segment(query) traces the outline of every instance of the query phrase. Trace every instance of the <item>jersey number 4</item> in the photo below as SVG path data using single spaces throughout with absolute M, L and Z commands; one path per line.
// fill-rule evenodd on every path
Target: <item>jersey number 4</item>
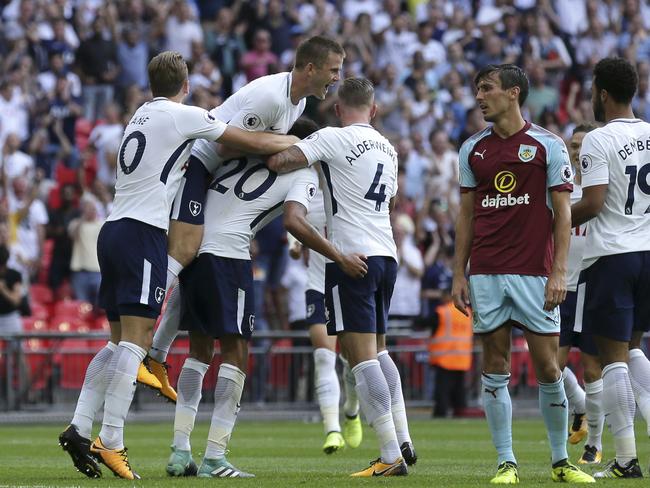
M 376 212 L 381 210 L 381 204 L 386 201 L 386 192 L 385 194 L 386 184 L 380 184 L 380 179 L 382 175 L 384 166 L 383 164 L 379 163 L 372 183 L 364 198 L 376 202 L 375 207 Z
M 267 191 L 273 184 L 277 178 L 277 173 L 271 172 L 262 163 L 251 167 L 241 175 L 235 184 L 233 190 L 238 198 L 245 201 L 250 201 L 259 197 Z M 245 158 L 230 161 L 224 164 L 236 163 L 236 166 L 215 179 L 209 188 L 224 195 L 230 188 L 221 183 L 240 172 L 247 166 L 248 162 Z M 268 174 L 265 180 L 256 188 L 248 192 L 244 191 L 243 186 L 248 179 L 260 170 L 266 170 Z
M 648 176 L 650 173 L 650 163 L 644 165 L 639 168 L 635 166 L 626 166 L 625 173 L 628 175 L 630 180 L 628 186 L 627 199 L 625 203 L 625 215 L 632 215 L 635 196 L 635 187 L 637 183 L 641 192 L 647 195 L 650 195 L 650 185 L 648 182 Z M 650 207 L 643 212 L 646 213 L 650 213 Z

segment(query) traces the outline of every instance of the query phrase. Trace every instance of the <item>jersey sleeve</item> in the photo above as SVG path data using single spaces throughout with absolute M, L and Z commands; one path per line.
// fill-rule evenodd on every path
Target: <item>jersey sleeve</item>
M 284 202 L 293 201 L 300 203 L 309 211 L 311 201 L 313 200 L 317 193 L 318 189 L 318 174 L 314 168 L 305 168 L 295 172 L 294 179 L 288 192 Z
M 263 131 L 274 125 L 278 118 L 280 107 L 277 97 L 267 93 L 263 96 L 253 96 L 255 92 L 249 92 L 244 100 L 238 112 L 233 115 L 227 125 L 229 125 L 250 131 Z
M 206 139 L 214 141 L 220 138 L 226 130 L 227 125 L 218 119 L 208 111 L 197 107 L 184 107 L 187 109 L 182 113 L 180 117 L 175 120 L 177 128 L 181 134 L 188 139 Z
M 466 142 L 461 147 L 459 153 L 459 181 L 462 192 L 464 188 L 465 191 L 473 189 L 477 186 L 477 183 L 469 162 L 469 154 L 474 144 Z
M 561 139 L 557 138 L 552 140 L 547 149 L 547 188 L 557 191 L 572 191 L 573 176 L 573 170 L 571 166 L 568 152 L 564 143 Z
M 581 186 L 584 188 L 591 186 L 609 184 L 609 167 L 607 161 L 606 151 L 597 138 L 598 129 L 586 134 L 583 140 L 580 153 Z
M 331 163 L 335 163 L 336 148 L 341 146 L 334 128 L 326 127 L 312 134 L 298 143 L 296 145 L 304 154 L 310 166 L 315 163 L 322 160 Z

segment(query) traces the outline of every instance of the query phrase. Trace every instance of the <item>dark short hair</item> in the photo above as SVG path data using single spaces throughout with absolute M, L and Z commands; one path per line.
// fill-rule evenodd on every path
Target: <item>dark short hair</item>
M 606 90 L 611 97 L 618 103 L 625 104 L 629 104 L 632 100 L 636 92 L 638 84 L 638 76 L 636 71 L 632 64 L 626 59 L 619 57 L 607 57 L 599 61 L 595 66 L 593 71 L 594 83 L 598 90 Z
M 596 129 L 596 125 L 589 123 L 583 123 L 578 125 L 573 129 L 572 134 L 573 135 L 577 133 L 583 132 L 586 133 L 590 132 L 595 129 Z
M 327 60 L 330 53 L 338 54 L 345 57 L 345 52 L 342 46 L 336 41 L 323 36 L 314 36 L 300 43 L 297 49 L 295 59 L 295 68 L 300 69 L 305 67 L 310 63 L 317 67 L 322 67 Z
M 291 128 L 288 133 L 289 135 L 293 135 L 301 139 L 303 139 L 307 137 L 318 130 L 319 130 L 319 126 L 312 120 L 306 117 L 301 117 L 296 120 Z
M 366 78 L 357 77 L 351 77 L 344 80 L 338 90 L 338 97 L 340 102 L 344 105 L 350 107 L 356 107 L 369 106 L 372 104 L 374 97 L 374 87 L 371 81 Z
M 491 64 L 482 68 L 476 75 L 474 79 L 475 87 L 484 78 L 496 73 L 498 74 L 502 89 L 508 89 L 519 86 L 520 90 L 518 101 L 519 105 L 522 106 L 527 98 L 529 90 L 529 81 L 527 76 L 521 68 L 513 64 L 505 64 L 497 65 Z
M 182 87 L 184 82 L 188 77 L 188 69 L 185 61 L 180 53 L 172 51 L 164 51 L 153 58 L 148 64 L 148 68 L 149 81 L 152 93 L 154 97 L 172 97 L 178 94 Z

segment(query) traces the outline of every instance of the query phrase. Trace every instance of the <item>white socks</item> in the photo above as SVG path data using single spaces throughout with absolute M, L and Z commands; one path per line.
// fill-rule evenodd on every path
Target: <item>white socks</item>
M 166 291 L 168 291 L 178 276 L 181 271 L 182 271 L 183 267 L 176 259 L 169 255 L 167 256 L 168 264 L 167 268 L 166 287 Z
M 648 435 L 650 435 L 650 362 L 641 349 L 633 349 L 629 351 L 629 374 L 632 387 L 638 408 L 641 414 L 646 422 Z
M 381 453 L 382 463 L 393 464 L 401 455 L 391 411 L 391 397 L 387 382 L 382 371 L 378 360 L 366 360 L 351 368 L 356 381 L 356 389 L 361 407 L 366 419 L 376 432 L 379 441 Z
M 585 403 L 585 392 L 580 386 L 575 375 L 571 369 L 567 366 L 562 371 L 562 378 L 563 380 L 565 393 L 569 404 L 569 410 L 575 414 L 584 414 L 586 410 Z
M 387 350 L 385 350 L 378 353 L 378 360 L 383 373 L 389 388 L 391 399 L 391 409 L 397 437 L 399 445 L 405 442 L 411 442 L 408 426 L 404 400 L 402 391 L 400 374 L 398 369 Z
M 604 414 L 614 438 L 616 460 L 620 466 L 624 466 L 637 457 L 633 424 L 635 409 L 635 401 L 628 373 L 628 365 L 623 362 L 615 362 L 604 367 L 602 374 L 603 383 L 602 404 Z
M 339 413 L 340 387 L 336 370 L 336 353 L 325 348 L 318 348 L 313 351 L 315 370 L 315 391 L 321 414 L 323 418 L 324 430 L 326 434 L 333 431 L 340 432 Z
M 124 448 L 123 439 L 123 432 L 124 422 L 130 407 L 136 387 L 136 379 L 139 366 L 147 353 L 144 349 L 130 342 L 120 341 L 111 361 L 106 374 L 108 384 L 105 397 L 105 403 L 103 423 L 99 436 L 104 446 L 110 449 L 120 449 Z
M 585 444 L 596 448 L 602 452 L 602 434 L 604 421 L 604 417 L 602 407 L 603 385 L 603 380 L 600 379 L 591 383 L 585 383 L 585 388 L 586 398 L 585 402 L 586 410 L 586 417 L 588 425 L 588 437 Z
M 178 381 L 177 389 L 178 395 L 175 411 L 174 426 L 174 438 L 173 445 L 178 449 L 187 451 L 191 450 L 190 445 L 190 435 L 193 429 L 198 408 L 201 398 L 203 379 L 210 365 L 191 358 L 187 358 L 184 363 Z
M 89 364 L 86 371 L 83 385 L 78 400 L 71 424 L 77 427 L 79 434 L 86 439 L 90 439 L 92 429 L 92 425 L 96 414 L 104 401 L 106 390 L 108 384 L 105 372 L 110 362 L 117 347 L 114 343 L 108 342 L 93 358 Z
M 167 355 L 172 344 L 178 333 L 180 323 L 181 303 L 181 296 L 180 287 L 177 283 L 172 289 L 168 291 L 169 295 L 165 309 L 154 335 L 149 354 L 153 359 L 161 363 L 166 361 Z
M 205 458 L 214 459 L 224 457 L 228 442 L 232 433 L 240 407 L 240 402 L 246 376 L 238 367 L 223 362 L 220 367 L 215 388 L 214 406 L 205 454 Z
M 355 388 L 356 382 L 354 375 L 351 371 L 348 361 L 341 355 L 338 356 L 343 365 L 343 383 L 345 395 L 345 401 L 343 407 L 344 414 L 349 418 L 353 418 L 357 416 L 359 412 L 359 402 L 356 390 Z

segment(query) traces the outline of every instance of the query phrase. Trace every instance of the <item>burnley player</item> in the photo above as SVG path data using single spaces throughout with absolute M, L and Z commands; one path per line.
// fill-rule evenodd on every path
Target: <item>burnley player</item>
M 509 484 L 519 482 L 516 459 L 512 447 L 512 406 L 508 390 L 511 329 L 514 325 L 523 329 L 539 383 L 539 402 L 550 442 L 553 481 L 594 482 L 593 478 L 569 463 L 566 444 L 568 418 L 567 403 L 557 356 L 560 325 L 559 304 L 565 299 L 567 259 L 571 227 L 569 195 L 573 176 L 566 148 L 561 138 L 522 119 L 520 108 L 528 94 L 528 78 L 519 67 L 512 65 L 489 65 L 476 74 L 477 101 L 486 121 L 493 125 L 469 138 L 462 146 L 459 154 L 460 168 L 461 208 L 456 227 L 456 244 L 452 295 L 456 307 L 466 314 L 471 301 L 475 333 L 481 336 L 483 348 L 482 380 L 484 409 L 498 456 L 497 474 L 490 482 Z M 468 261 L 470 265 L 468 282 L 465 274 Z
M 325 97 L 330 86 L 338 81 L 345 53 L 342 47 L 335 41 L 323 36 L 314 36 L 301 43 L 297 49 L 293 71 L 269 75 L 256 79 L 239 90 L 211 112 L 213 116 L 231 126 L 250 131 L 266 131 L 277 134 L 285 134 L 304 111 L 307 97 L 311 95 L 321 99 Z M 167 286 L 171 286 L 179 272 L 195 257 L 202 239 L 204 218 L 203 209 L 208 180 L 224 159 L 224 155 L 219 153 L 217 143 L 209 141 L 197 141 L 193 148 L 182 183 L 175 201 L 170 223 Z M 176 393 L 169 383 L 164 363 L 170 347 L 178 332 L 178 322 L 174 308 L 178 302 L 176 295 L 179 290 L 171 290 L 168 306 L 170 312 L 164 317 L 157 329 L 146 361 L 149 371 L 144 367 L 140 368 L 138 381 L 157 390 L 171 401 L 176 401 Z
M 399 476 L 408 474 L 407 464 L 414 464 L 417 459 L 410 437 L 398 369 L 386 349 L 385 338 L 387 318 L 397 271 L 397 253 L 390 222 L 390 209 L 397 191 L 397 155 L 391 144 L 369 124 L 377 109 L 374 100 L 374 88 L 371 82 L 362 78 L 347 78 L 338 90 L 338 103 L 334 106 L 343 128 L 326 127 L 308 138 L 269 159 L 268 164 L 271 169 L 284 172 L 321 162 L 321 171 L 326 180 L 325 199 L 329 239 L 345 253 L 358 252 L 368 257 L 368 274 L 358 280 L 349 278 L 337 263 L 327 262 L 325 290 L 329 334 L 337 335 L 344 356 L 348 361 L 356 381 L 356 389 L 362 411 L 378 436 L 381 454 L 369 467 L 352 475 L 356 477 Z
M 573 226 L 588 223 L 587 239 L 577 293 L 583 300 L 583 329 L 593 334 L 602 366 L 603 394 L 603 410 L 613 436 L 616 454 L 615 460 L 604 470 L 595 474 L 596 478 L 642 478 L 636 451 L 634 425 L 635 400 L 645 421 L 650 422 L 650 363 L 640 347 L 643 334 L 650 326 L 650 181 L 650 124 L 635 117 L 631 105 L 638 83 L 638 76 L 633 66 L 624 58 L 605 58 L 597 63 L 593 70 L 592 105 L 596 120 L 607 124 L 585 135 L 580 154 L 583 194 L 581 200 L 572 206 Z
M 367 267 L 361 257 L 353 253 L 344 256 L 305 219 L 310 203 L 316 193 L 319 178 L 312 167 L 281 176 L 269 170 L 260 158 L 243 157 L 225 163 L 218 171 L 207 195 L 205 231 L 198 256 L 180 275 L 183 307 L 182 322 L 190 332 L 190 357 L 185 361 L 179 378 L 172 452 L 165 471 L 171 476 L 183 476 L 197 473 L 191 454 L 190 437 L 201 397 L 201 384 L 214 354 L 214 339 L 219 339 L 221 347 L 221 360 L 214 395 L 214 406 L 205 454 L 198 472 L 199 477 L 252 477 L 234 466 L 226 458 L 227 445 L 234 427 L 246 376 L 248 361 L 248 342 L 254 330 L 254 308 L 253 277 L 250 255 L 250 244 L 255 233 L 284 211 L 285 227 L 304 244 L 338 263 L 345 272 L 356 278 L 366 273 Z M 290 133 L 304 138 L 318 128 L 311 120 L 297 120 Z
M 58 437 L 62 446 L 70 455 L 76 467 L 89 477 L 98 477 L 101 473 L 94 457 L 100 460 L 117 476 L 128 479 L 139 479 L 137 473 L 131 469 L 123 442 L 123 427 L 135 390 L 137 370 L 151 342 L 150 335 L 165 296 L 165 274 L 167 267 L 167 232 L 172 201 L 182 178 L 182 169 L 195 140 L 203 138 L 231 145 L 239 150 L 266 154 L 279 151 L 295 141 L 293 137 L 268 134 L 255 134 L 227 125 L 202 109 L 181 104 L 189 91 L 187 65 L 180 54 L 168 51 L 155 56 L 147 66 L 153 99 L 139 107 L 126 127 L 118 155 L 117 179 L 114 206 L 100 233 L 98 241 L 98 255 L 102 278 L 99 296 L 100 305 L 105 309 L 111 326 L 111 341 L 97 353 L 89 365 L 71 425 Z M 104 406 L 103 426 L 92 446 L 89 441 L 93 419 L 103 402 Z

